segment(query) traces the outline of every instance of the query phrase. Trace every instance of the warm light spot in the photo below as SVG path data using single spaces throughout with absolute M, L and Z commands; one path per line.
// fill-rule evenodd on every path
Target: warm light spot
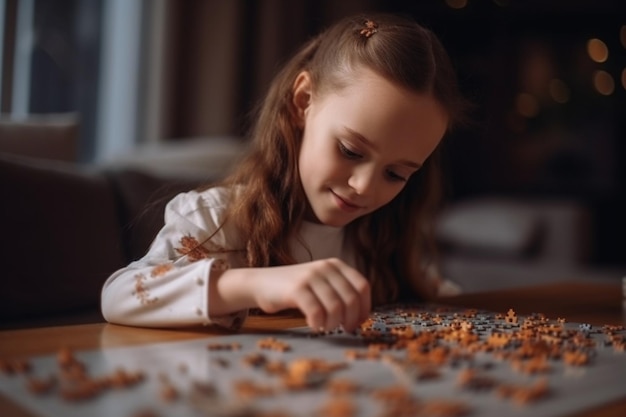
M 570 91 L 566 84 L 562 80 L 556 79 L 552 79 L 549 84 L 549 93 L 553 100 L 557 102 L 562 104 L 568 102 L 570 98 Z
M 623 88 L 626 90 L 626 69 L 625 67 L 622 71 L 621 76 L 621 80 Z
M 599 39 L 594 38 L 587 41 L 587 50 L 588 54 L 592 60 L 596 62 L 601 63 L 605 62 L 608 58 L 609 53 L 607 45 Z
M 454 9 L 461 9 L 467 6 L 467 0 L 446 0 L 446 4 L 450 7 Z
M 615 87 L 613 78 L 608 72 L 601 70 L 594 72 L 593 79 L 593 83 L 595 88 L 600 94 L 610 96 L 613 92 Z
M 620 40 L 623 47 L 626 48 L 626 25 L 622 25 L 621 29 L 620 30 Z
M 518 113 L 528 118 L 534 117 L 538 114 L 539 110 L 539 105 L 537 99 L 533 95 L 526 93 L 519 93 L 516 99 L 516 108 Z

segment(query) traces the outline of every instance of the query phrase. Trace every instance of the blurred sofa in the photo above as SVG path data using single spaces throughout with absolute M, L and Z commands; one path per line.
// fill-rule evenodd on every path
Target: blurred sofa
M 593 227 L 591 213 L 584 203 L 576 200 L 560 198 L 538 198 L 507 196 L 477 196 L 472 198 L 452 203 L 442 210 L 436 223 L 436 235 L 441 253 L 439 267 L 441 277 L 454 282 L 464 293 L 528 286 L 552 282 L 618 280 L 625 274 L 626 270 L 618 268 L 601 268 L 591 264 Z
M 0 262 L 2 266 L 0 300 L 0 328 L 7 328 L 100 321 L 99 300 L 102 284 L 113 271 L 142 256 L 162 224 L 164 206 L 169 199 L 178 193 L 212 180 L 186 177 L 174 179 L 131 166 L 84 166 L 80 164 L 0 153 L 0 194 L 2 201 L 0 212 Z
M 32 114 L 25 117 L 15 118 L 8 114 L 0 113 L 0 152 L 54 160 L 71 162 L 77 159 L 78 142 L 80 131 L 80 118 L 77 113 L 72 112 L 68 113 Z

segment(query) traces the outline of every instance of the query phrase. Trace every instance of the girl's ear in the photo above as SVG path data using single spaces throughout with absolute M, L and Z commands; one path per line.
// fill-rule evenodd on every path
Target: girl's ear
M 303 129 L 305 124 L 305 112 L 308 108 L 310 104 L 312 95 L 312 82 L 310 73 L 306 71 L 301 71 L 297 76 L 293 86 L 293 96 L 292 100 L 296 113 L 296 122 L 299 128 Z

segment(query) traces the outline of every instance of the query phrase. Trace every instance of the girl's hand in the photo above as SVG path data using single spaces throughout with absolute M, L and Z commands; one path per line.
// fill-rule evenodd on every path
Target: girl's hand
M 332 258 L 294 265 L 255 269 L 254 282 L 250 281 L 250 288 L 254 288 L 253 297 L 257 306 L 267 313 L 272 313 L 289 308 L 297 308 L 304 314 L 308 326 L 314 329 L 332 330 L 340 325 L 347 331 L 353 331 L 369 316 L 371 305 L 370 285 L 362 274 L 339 259 Z

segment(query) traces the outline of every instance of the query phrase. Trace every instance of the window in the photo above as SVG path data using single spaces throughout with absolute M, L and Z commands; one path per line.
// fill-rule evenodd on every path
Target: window
M 126 150 L 138 141 L 138 133 L 143 127 L 137 114 L 140 90 L 140 70 L 144 56 L 140 53 L 144 23 L 143 14 L 149 3 L 142 1 L 111 0 L 0 0 L 0 19 L 2 30 L 0 36 L 0 93 L 3 115 L 19 119 L 36 114 L 63 113 L 75 113 L 79 115 L 80 131 L 78 159 L 84 162 L 91 162 Z

